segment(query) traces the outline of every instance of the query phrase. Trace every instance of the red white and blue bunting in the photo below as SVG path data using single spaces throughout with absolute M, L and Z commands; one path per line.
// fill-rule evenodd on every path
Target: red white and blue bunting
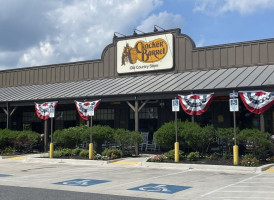
M 209 107 L 210 104 L 213 99 L 214 93 L 209 93 L 211 94 L 193 94 L 185 96 L 181 95 L 178 95 L 181 106 L 186 113 L 190 115 L 200 115 L 204 113 Z
M 89 120 L 91 115 L 89 111 L 92 109 L 93 111 L 97 111 L 96 110 L 98 107 L 101 101 L 102 100 L 96 100 L 98 101 L 86 102 L 81 102 L 75 101 L 75 104 L 78 112 L 82 119 L 83 118 L 85 120 Z
M 258 114 L 260 114 L 264 112 L 271 107 L 274 103 L 274 92 L 256 91 L 239 91 L 239 94 L 244 104 L 249 111 Z
M 58 101 L 53 101 L 55 102 L 47 102 L 40 104 L 35 103 L 35 107 L 36 113 L 38 117 L 44 120 L 48 119 L 50 115 L 50 109 L 54 108 L 55 109 L 57 105 Z

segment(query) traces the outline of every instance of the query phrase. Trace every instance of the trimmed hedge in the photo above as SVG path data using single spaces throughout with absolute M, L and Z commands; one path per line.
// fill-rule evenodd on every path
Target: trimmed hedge
M 38 143 L 40 138 L 40 134 L 30 131 L 17 131 L 6 129 L 0 129 L 0 150 L 2 153 L 5 149 L 10 148 L 14 148 L 16 151 L 26 153 L 33 151 L 34 146 Z

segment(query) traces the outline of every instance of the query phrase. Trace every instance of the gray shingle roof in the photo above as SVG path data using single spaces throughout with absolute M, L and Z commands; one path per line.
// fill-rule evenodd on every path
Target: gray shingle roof
M 97 80 L 90 80 L 74 82 L 56 83 L 40 85 L 19 86 L 15 87 L 0 88 L 0 102 L 25 101 L 34 101 L 46 99 L 79 98 L 84 97 L 97 97 L 104 98 L 104 96 L 119 96 L 145 94 L 162 93 L 172 93 L 176 92 L 181 93 L 185 91 L 205 90 L 228 89 L 247 88 L 251 90 L 255 87 L 259 87 L 274 86 L 274 65 L 265 65 L 263 66 L 257 66 L 214 70 L 176 73 L 170 73 L 150 75 L 130 76 L 126 77 L 112 78 Z

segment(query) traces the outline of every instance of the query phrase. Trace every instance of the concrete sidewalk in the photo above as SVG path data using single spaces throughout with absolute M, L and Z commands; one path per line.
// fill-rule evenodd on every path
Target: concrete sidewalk
M 266 170 L 270 171 L 274 171 L 274 164 L 268 164 L 263 166 L 257 167 L 232 166 L 222 165 L 208 165 L 200 164 L 178 163 L 168 163 L 150 162 L 146 162 L 147 160 L 153 154 L 140 154 L 140 156 L 123 158 L 115 160 L 106 161 L 102 160 L 92 160 L 70 159 L 66 159 L 54 158 L 52 159 L 48 158 L 48 153 L 41 154 L 37 154 L 21 155 L 9 157 L 2 157 L 2 159 L 15 160 L 26 162 L 39 162 L 57 164 L 85 165 L 96 165 L 101 166 L 103 165 L 108 167 L 123 166 L 131 167 L 148 168 L 167 169 L 186 170 L 209 171 L 223 172 L 230 173 L 258 173 Z

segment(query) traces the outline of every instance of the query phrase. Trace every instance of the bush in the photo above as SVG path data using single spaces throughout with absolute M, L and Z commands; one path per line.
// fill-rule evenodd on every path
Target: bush
M 170 121 L 172 122 L 166 123 L 159 128 L 154 134 L 154 139 L 156 144 L 162 147 L 166 148 L 170 148 L 174 145 L 175 139 L 175 128 L 174 121 Z M 178 128 L 180 123 L 178 121 Z
M 187 160 L 192 161 L 197 161 L 199 158 L 199 152 L 192 152 L 187 155 Z
M 175 150 L 171 150 L 163 154 L 167 157 L 167 159 L 172 160 L 174 161 L 175 159 Z M 179 151 L 179 160 L 185 159 L 184 158 L 184 152 L 180 150 Z
M 85 149 L 81 150 L 81 152 L 79 154 L 80 157 L 83 158 L 87 159 L 89 156 L 89 150 L 86 150 Z
M 114 134 L 114 138 L 115 142 L 119 144 L 121 147 L 124 156 L 125 155 L 132 155 L 133 151 L 132 147 L 139 144 L 143 142 L 143 140 L 141 134 L 137 132 L 133 131 L 131 131 L 123 129 L 116 129 Z
M 27 131 L 16 131 L 17 133 L 17 135 L 14 146 L 15 147 L 17 151 L 23 152 L 27 152 L 27 153 L 32 151 L 35 144 L 37 144 L 40 138 L 40 134 L 36 133 L 37 132 Z
M 60 130 L 56 130 L 53 135 L 53 140 L 55 144 L 56 142 L 56 146 L 63 148 L 75 148 L 77 147 L 84 142 L 83 139 L 84 138 L 83 135 L 88 135 L 90 132 L 90 128 L 84 125 L 76 127 L 71 127 L 67 129 Z
M 121 158 L 122 156 L 122 151 L 118 149 L 106 149 L 102 152 L 102 156 L 107 156 L 109 160 L 110 159 L 114 159 Z
M 212 160 L 216 160 L 220 157 L 216 154 L 214 153 L 208 156 L 206 156 L 207 159 Z
M 1 151 L 1 154 L 4 155 L 8 155 L 15 154 L 16 150 L 14 148 L 10 147 L 6 147 L 5 149 Z
M 240 144 L 241 145 L 245 148 L 252 151 L 253 156 L 259 155 L 262 157 L 266 157 L 266 156 L 268 149 L 272 147 L 273 145 L 273 144 L 269 139 L 270 134 L 268 133 L 264 133 L 257 129 L 244 129 L 240 131 L 240 132 L 237 136 L 237 138 Z M 250 144 L 250 146 L 247 146 L 247 144 Z
M 167 162 L 168 158 L 163 154 L 159 154 L 161 155 L 155 155 L 151 157 L 146 161 L 148 162 Z
M 265 160 L 270 163 L 274 163 L 274 156 L 270 157 Z
M 259 165 L 259 163 L 258 159 L 251 154 L 247 154 L 242 158 L 241 163 L 241 165 L 245 166 L 254 167 Z
M 187 146 L 194 150 L 194 151 L 207 152 L 209 147 L 212 143 L 214 141 L 215 131 L 212 125 L 204 127 L 204 128 L 200 127 L 198 123 L 185 121 L 186 122 L 180 122 L 180 121 L 177 123 L 178 127 L 178 139 L 183 146 L 185 147 Z M 167 148 L 171 148 L 173 145 L 175 141 L 175 125 L 173 121 L 168 123 L 167 123 L 160 127 L 155 133 L 155 140 L 156 144 L 162 147 Z
M 74 149 L 72 149 L 71 154 L 73 156 L 79 156 L 79 154 L 82 150 L 82 149 L 78 147 Z
M 0 130 L 0 150 L 3 150 L 7 148 L 8 147 L 15 148 L 16 151 L 25 152 L 23 153 L 31 152 L 33 149 L 34 145 L 38 143 L 40 136 L 38 133 L 30 131 L 15 131 L 7 129 L 2 129 L 4 130 Z

